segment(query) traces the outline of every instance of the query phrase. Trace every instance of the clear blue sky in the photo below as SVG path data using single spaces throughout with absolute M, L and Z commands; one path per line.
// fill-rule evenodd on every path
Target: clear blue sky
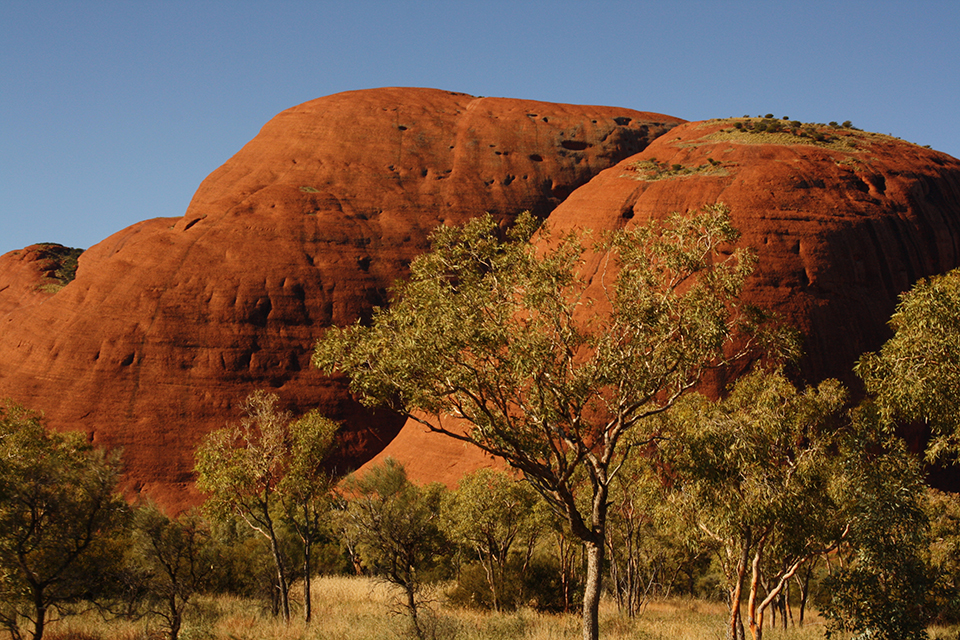
M 201 180 L 245 144 L 276 113 L 307 100 L 341 91 L 386 86 L 436 87 L 479 95 L 620 106 L 664 113 L 692 120 L 769 113 L 806 121 L 845 121 L 960 156 L 960 0 L 881 0 L 762 2 L 667 0 L 527 2 L 523 0 L 346 2 L 158 0 L 97 1 L 0 0 L 0 253 L 45 240 L 85 248 L 143 218 L 181 215 Z

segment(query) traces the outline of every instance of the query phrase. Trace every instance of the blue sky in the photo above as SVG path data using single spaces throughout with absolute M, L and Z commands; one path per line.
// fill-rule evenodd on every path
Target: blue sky
M 677 1 L 499 1 L 336 2 L 171 0 L 86 1 L 2 0 L 0 4 L 0 253 L 45 241 L 86 248 L 128 225 L 147 218 L 182 215 L 201 180 L 244 145 L 276 113 L 307 100 L 341 91 L 388 86 L 436 87 L 479 95 L 620 106 L 694 119 L 771 113 L 805 121 L 844 121 L 960 156 L 960 2 L 954 0 L 795 2 Z

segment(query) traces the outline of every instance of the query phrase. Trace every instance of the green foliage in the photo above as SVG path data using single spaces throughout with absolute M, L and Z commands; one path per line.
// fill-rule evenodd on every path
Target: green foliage
M 40 290 L 52 293 L 58 291 L 75 279 L 78 265 L 78 258 L 83 253 L 83 249 L 65 247 L 54 243 L 41 243 L 37 245 L 39 252 L 37 266 L 45 273 L 47 281 L 39 286 Z
M 926 550 L 926 561 L 940 581 L 939 588 L 935 591 L 937 611 L 937 622 L 956 624 L 960 619 L 960 496 L 954 493 L 945 493 L 927 487 L 922 507 L 929 522 L 929 544 Z
M 515 608 L 523 596 L 523 591 L 518 588 L 545 524 L 535 506 L 540 497 L 525 483 L 499 470 L 481 469 L 463 477 L 456 490 L 446 493 L 443 497 L 441 513 L 443 530 L 451 540 L 468 547 L 479 560 L 484 572 L 490 597 L 489 606 L 496 610 Z M 488 600 L 474 596 L 474 603 L 485 606 Z M 512 553 L 520 559 L 511 564 Z
M 81 599 L 98 600 L 112 594 L 110 577 L 117 560 L 115 539 L 125 524 L 128 511 L 124 502 L 114 492 L 118 480 L 120 465 L 118 455 L 109 456 L 89 445 L 81 434 L 63 434 L 47 431 L 37 416 L 10 402 L 0 405 L 0 622 L 16 640 L 24 637 L 23 620 L 29 621 L 33 640 L 41 640 L 50 615 L 70 613 L 70 605 Z
M 257 390 L 243 405 L 245 416 L 239 424 L 210 433 L 196 453 L 197 488 L 212 494 L 204 507 L 217 518 L 238 517 L 269 541 L 274 559 L 282 613 L 287 620 L 290 614 L 288 596 L 291 574 L 281 538 L 285 524 L 293 528 L 302 540 L 304 552 L 304 577 L 309 577 L 311 545 L 321 534 L 322 515 L 327 511 L 330 481 L 321 466 L 332 445 L 336 425 L 314 411 L 296 421 L 291 414 L 277 409 L 278 396 Z M 309 619 L 311 609 L 308 590 L 304 615 Z
M 775 119 L 768 115 L 755 120 L 746 117 L 733 123 L 733 128 L 730 133 L 755 135 L 760 142 L 776 142 L 792 144 L 804 144 L 816 143 L 820 145 L 835 146 L 839 145 L 845 149 L 849 144 L 849 138 L 839 137 L 830 132 L 834 129 L 841 128 L 831 126 L 829 131 L 824 131 L 825 126 L 813 123 L 803 123 L 797 120 Z M 851 125 L 850 130 L 855 130 Z
M 681 164 L 672 164 L 662 163 L 654 158 L 633 163 L 629 167 L 633 173 L 631 177 L 644 181 L 654 181 L 702 174 L 715 175 L 723 175 L 724 170 L 720 161 L 708 159 L 708 163 L 694 167 L 688 167 Z
M 828 380 L 815 389 L 800 392 L 779 372 L 758 371 L 740 379 L 727 399 L 716 403 L 695 395 L 687 396 L 668 417 L 667 438 L 660 451 L 665 464 L 674 474 L 670 496 L 689 533 L 701 533 L 704 544 L 716 546 L 727 582 L 731 606 L 730 632 L 735 634 L 740 626 L 739 603 L 746 579 L 751 629 L 759 639 L 764 613 L 804 563 L 835 548 L 847 533 L 844 510 L 835 489 L 840 473 L 834 454 L 833 436 L 846 394 L 839 382 Z
M 885 640 L 926 638 L 925 627 L 936 614 L 936 574 L 924 559 L 927 542 L 927 521 L 922 509 L 923 484 L 918 466 L 906 452 L 902 440 L 885 435 L 877 411 L 869 404 L 855 414 L 847 437 L 841 445 L 847 465 L 843 494 L 847 496 L 846 517 L 851 524 L 850 533 L 840 551 L 844 559 L 843 565 L 824 580 L 823 588 L 830 595 L 820 608 L 828 623 L 828 636 L 836 632 L 862 634 L 867 637 Z
M 134 517 L 131 543 L 127 556 L 132 575 L 137 579 L 140 598 L 136 605 L 152 615 L 162 619 L 169 640 L 177 640 L 183 624 L 185 612 L 193 597 L 214 585 L 215 572 L 220 561 L 219 549 L 212 537 L 206 522 L 196 512 L 189 512 L 172 519 L 167 517 L 153 505 L 138 508 Z
M 709 563 L 709 546 L 696 545 L 685 524 L 677 525 L 674 508 L 658 489 L 661 484 L 657 462 L 650 452 L 629 458 L 621 467 L 615 476 L 611 489 L 607 531 L 607 541 L 612 591 L 620 611 L 631 617 L 637 616 L 651 598 L 667 598 L 676 593 L 686 592 L 691 595 L 694 589 L 691 584 Z M 685 584 L 680 584 L 681 578 L 686 578 Z
M 737 235 L 720 204 L 689 216 L 674 215 L 664 225 L 654 224 L 618 232 L 603 245 L 601 259 L 619 264 L 619 275 L 603 290 L 587 288 L 578 272 L 584 251 L 580 235 L 562 237 L 543 253 L 527 242 L 537 226 L 533 217 L 522 217 L 503 243 L 491 217 L 476 218 L 462 229 L 440 228 L 434 236 L 434 250 L 411 264 L 412 280 L 400 286 L 390 309 L 376 311 L 372 325 L 330 329 L 318 345 L 313 362 L 327 371 L 340 370 L 351 376 L 351 387 L 367 404 L 388 404 L 410 415 L 418 411 L 464 418 L 474 427 L 467 435 L 448 434 L 469 441 L 517 466 L 562 511 L 570 504 L 556 492 L 602 440 L 615 448 L 621 436 L 650 414 L 658 413 L 698 379 L 704 368 L 723 359 L 723 349 L 757 316 L 735 299 L 754 262 L 753 254 L 740 248 L 721 255 L 717 248 L 736 242 Z M 613 306 L 608 316 L 580 312 L 602 299 Z
M 358 551 L 366 568 L 387 581 L 401 588 L 404 594 L 403 605 L 410 616 L 413 632 L 421 640 L 425 637 L 425 628 L 420 616 L 422 590 L 431 573 L 436 571 L 438 556 L 445 547 L 446 541 L 440 529 L 440 505 L 444 489 L 442 485 L 434 484 L 421 488 L 409 482 L 404 467 L 389 457 L 382 466 L 375 466 L 359 477 L 352 475 L 345 480 L 344 491 L 348 497 L 345 512 L 341 522 L 345 537 L 356 541 Z
M 955 457 L 960 451 L 960 323 L 960 269 L 943 275 L 919 281 L 910 291 L 903 294 L 889 323 L 895 335 L 884 344 L 879 352 L 863 354 L 856 367 L 856 372 L 863 379 L 868 392 L 874 396 L 883 418 L 888 422 L 915 421 L 928 424 L 934 434 L 926 455 L 931 459 Z
M 544 612 L 559 613 L 566 610 L 561 570 L 557 559 L 540 550 L 524 563 L 521 557 L 513 557 L 509 564 L 506 573 L 509 577 L 499 595 L 502 609 L 516 610 L 522 606 Z M 446 595 L 449 602 L 456 606 L 475 609 L 494 610 L 495 604 L 485 568 L 478 562 L 465 564 L 459 571 L 455 586 Z
M 474 219 L 461 228 L 440 227 L 433 235 L 433 250 L 411 263 L 411 281 L 398 286 L 390 309 L 376 311 L 371 325 L 330 329 L 316 347 L 313 363 L 329 372 L 339 370 L 351 377 L 351 387 L 367 405 L 387 404 L 441 433 L 472 443 L 519 469 L 555 510 L 568 520 L 572 534 L 589 546 L 584 625 L 596 624 L 610 474 L 630 448 L 620 441 L 642 442 L 650 433 L 635 433 L 646 419 L 665 410 L 710 367 L 754 349 L 759 314 L 739 302 L 738 296 L 755 260 L 751 251 L 729 248 L 739 238 L 722 204 L 617 232 L 592 247 L 603 266 L 599 281 L 588 284 L 581 272 L 585 254 L 584 235 L 575 233 L 554 239 L 542 228 L 543 250 L 529 242 L 539 223 L 529 214 L 520 216 L 504 242 L 499 227 L 490 215 Z M 581 468 L 586 479 L 586 510 L 581 510 L 573 477 Z M 444 426 L 453 417 L 470 425 L 466 432 Z M 609 305 L 610 313 L 598 314 L 587 310 L 595 303 Z
M 273 605 L 276 598 L 276 570 L 269 542 L 263 536 L 252 530 L 242 519 L 234 518 L 209 521 L 212 536 L 218 546 L 218 559 L 209 592 L 243 598 L 258 599 Z

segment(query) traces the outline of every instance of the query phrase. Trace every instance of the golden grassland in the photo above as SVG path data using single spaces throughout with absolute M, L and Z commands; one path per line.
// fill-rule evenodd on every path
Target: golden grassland
M 182 640 L 400 640 L 413 638 L 407 617 L 401 612 L 395 588 L 373 579 L 343 576 L 317 578 L 314 582 L 314 619 L 309 625 L 297 617 L 287 624 L 271 615 L 262 602 L 226 597 L 198 599 L 197 605 L 191 609 L 180 636 Z M 496 613 L 450 607 L 442 604 L 442 590 L 438 589 L 423 614 L 430 637 L 440 640 L 560 640 L 580 637 L 580 618 L 575 614 L 553 615 L 525 609 L 507 613 Z M 639 617 L 632 619 L 620 616 L 613 601 L 604 600 L 601 610 L 601 638 L 612 640 L 722 640 L 725 636 L 726 606 L 721 603 L 676 598 L 650 602 Z M 60 620 L 48 628 L 47 640 L 161 640 L 166 635 L 155 620 L 126 621 L 118 620 L 105 621 L 93 612 Z M 804 627 L 766 628 L 763 636 L 769 640 L 812 640 L 824 636 L 824 622 L 813 612 Z M 931 639 L 958 638 L 956 629 L 931 629 Z
M 319 578 L 314 581 L 314 621 L 308 625 L 297 617 L 288 624 L 272 616 L 261 602 L 225 597 L 200 599 L 190 612 L 180 636 L 184 640 L 373 640 L 412 638 L 408 620 L 400 611 L 395 588 L 369 578 L 337 576 Z M 437 590 L 424 615 L 430 635 L 438 640 L 556 640 L 580 637 L 579 616 L 544 614 L 527 609 L 506 613 L 485 612 L 442 605 L 442 591 Z M 637 619 L 619 616 L 614 602 L 604 601 L 601 612 L 601 638 L 613 640 L 722 640 L 725 636 L 726 607 L 720 603 L 683 599 L 651 602 Z M 50 640 L 159 640 L 166 636 L 156 620 L 125 621 L 119 620 L 104 621 L 93 612 L 57 621 L 44 636 Z M 823 637 L 824 622 L 813 613 L 803 628 L 765 629 L 767 640 L 810 640 Z M 935 630 L 934 638 L 956 638 L 956 630 Z

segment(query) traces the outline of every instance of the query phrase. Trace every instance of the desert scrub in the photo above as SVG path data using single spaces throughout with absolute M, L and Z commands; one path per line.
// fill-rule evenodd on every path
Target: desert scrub
M 37 267 L 44 277 L 44 281 L 37 286 L 38 291 L 49 293 L 55 293 L 75 279 L 79 256 L 83 253 L 83 249 L 72 248 L 53 243 L 40 243 L 36 245 L 38 252 Z
M 678 164 L 661 163 L 655 158 L 650 159 L 631 163 L 627 168 L 631 173 L 626 175 L 634 179 L 644 181 L 654 181 L 675 178 L 680 178 L 695 175 L 726 175 L 727 173 L 721 162 L 708 158 L 708 163 L 693 167 Z
M 823 125 L 765 118 L 757 119 L 746 118 L 729 121 L 720 121 L 731 125 L 706 136 L 707 140 L 729 140 L 749 144 L 774 144 L 791 145 L 802 144 L 818 146 L 836 150 L 849 151 L 857 148 L 855 129 L 851 128 L 845 129 Z
M 840 124 L 833 122 L 828 124 L 816 123 L 804 123 L 794 120 L 746 117 L 705 121 L 702 126 L 721 124 L 724 127 L 707 135 L 701 140 L 708 141 L 732 141 L 742 144 L 810 145 L 842 152 L 861 152 L 872 143 L 900 140 L 892 136 L 864 131 L 853 126 L 849 120 Z M 685 146 L 697 146 L 696 142 Z

